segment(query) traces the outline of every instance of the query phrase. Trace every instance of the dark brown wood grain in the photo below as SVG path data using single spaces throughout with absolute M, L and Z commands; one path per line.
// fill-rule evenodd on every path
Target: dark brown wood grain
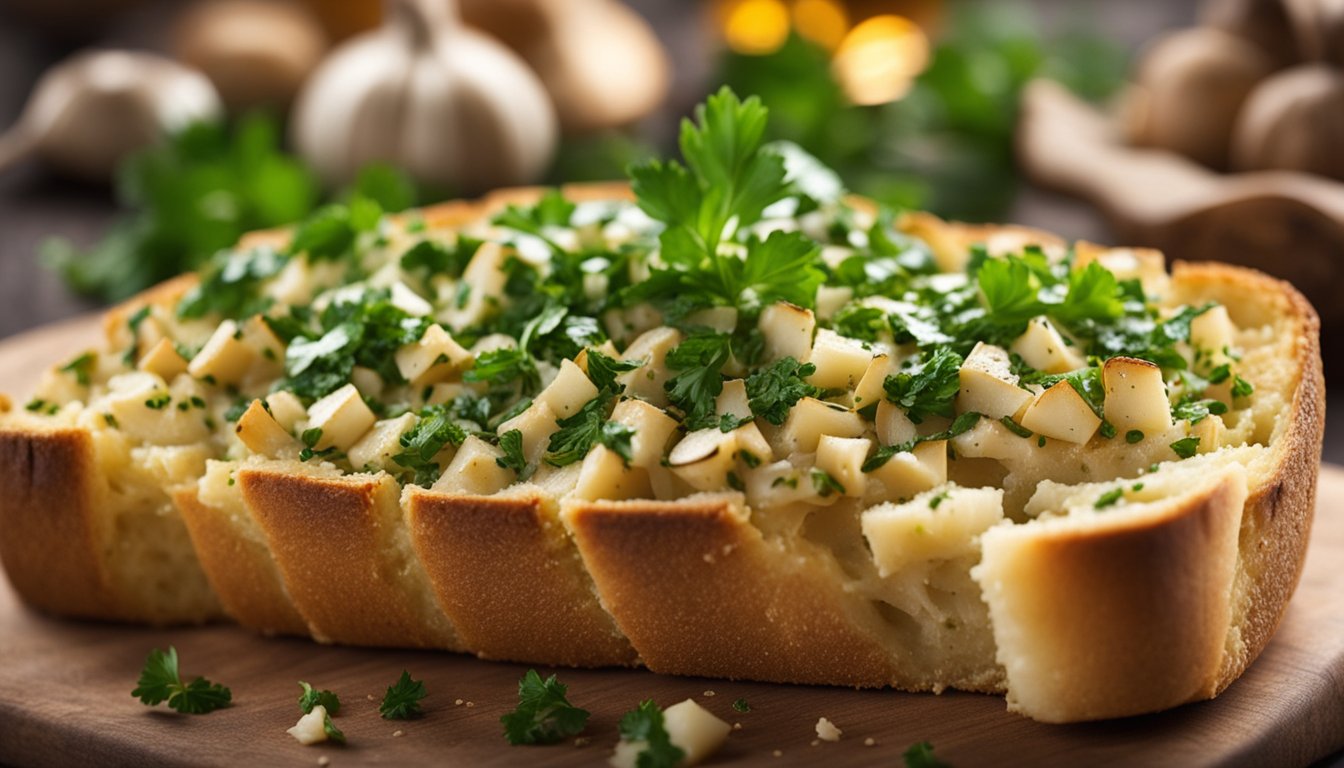
M 559 670 L 574 703 L 593 711 L 585 746 L 508 747 L 497 719 L 516 704 L 516 683 L 527 667 L 437 652 L 387 651 L 321 646 L 305 640 L 264 638 L 232 626 L 163 630 L 46 618 L 19 605 L 7 582 L 0 579 L 0 765 L 315 765 L 325 755 L 332 765 L 591 765 L 604 763 L 615 741 L 618 717 L 646 697 L 667 705 L 691 696 L 727 721 L 741 723 L 711 765 L 901 765 L 900 755 L 911 742 L 929 740 L 940 757 L 954 765 L 1180 765 L 1184 766 L 1305 765 L 1344 746 L 1344 570 L 1344 469 L 1327 466 L 1322 469 L 1316 526 L 1302 581 L 1277 635 L 1258 661 L 1218 699 L 1150 716 L 1075 726 L 1042 725 L 1008 713 L 1000 697 L 950 692 L 941 696 L 669 677 L 633 670 Z M 185 675 L 204 675 L 233 688 L 234 706 L 202 717 L 145 707 L 129 695 L 147 652 L 176 645 Z M 88 321 L 0 342 L 0 390 L 22 396 L 43 363 L 63 357 L 90 337 Z M 296 703 L 299 679 L 339 692 L 345 705 L 336 723 L 349 737 L 349 746 L 302 747 L 284 732 L 300 717 Z M 377 716 L 378 699 L 404 668 L 426 682 L 425 717 L 411 722 L 387 722 Z M 844 730 L 841 742 L 814 745 L 814 724 L 823 715 Z M 738 714 L 731 705 L 738 697 L 747 699 L 752 711 Z

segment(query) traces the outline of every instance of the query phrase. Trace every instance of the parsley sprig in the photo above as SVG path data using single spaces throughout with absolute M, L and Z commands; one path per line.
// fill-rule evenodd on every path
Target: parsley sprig
M 407 671 L 403 670 L 398 680 L 391 686 L 387 690 L 379 708 L 379 712 L 384 719 L 410 719 L 423 713 L 419 702 L 427 695 L 422 681 L 413 680 Z
M 654 269 L 649 279 L 630 288 L 626 299 L 630 303 L 648 300 L 677 307 L 673 315 L 682 315 L 695 308 L 714 306 L 738 307 L 747 317 L 766 304 L 780 300 L 811 307 L 825 274 L 818 265 L 819 246 L 800 232 L 775 232 L 764 238 L 742 234 L 761 218 L 764 209 L 790 194 L 784 159 L 778 151 L 761 143 L 768 113 L 755 96 L 743 101 L 725 87 L 697 109 L 696 120 L 682 122 L 679 145 L 685 162 L 652 160 L 632 167 L 629 172 L 638 203 L 648 215 L 666 225 L 660 236 L 662 267 Z M 741 244 L 741 252 L 723 249 L 725 243 Z
M 171 708 L 179 712 L 189 714 L 205 714 L 229 705 L 231 701 L 231 689 L 198 676 L 189 683 L 184 683 L 179 672 L 178 656 L 175 647 L 170 646 L 167 652 L 155 649 L 150 652 L 140 675 L 137 686 L 130 694 L 146 705 L 152 706 L 165 702 Z
M 520 681 L 518 691 L 519 703 L 516 709 L 500 718 L 506 740 L 513 745 L 526 745 L 554 743 L 582 732 L 586 726 L 590 713 L 586 710 L 573 706 L 566 697 L 567 686 L 559 682 L 555 674 L 543 680 L 535 669 L 530 669 Z

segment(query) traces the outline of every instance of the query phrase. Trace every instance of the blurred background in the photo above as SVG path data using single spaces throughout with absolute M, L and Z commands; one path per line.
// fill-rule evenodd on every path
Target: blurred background
M 105 306 L 194 265 L 245 231 L 292 222 L 322 202 L 364 194 L 393 210 L 510 185 L 620 178 L 628 162 L 674 148 L 678 121 L 721 83 L 762 98 L 771 111 L 770 137 L 793 140 L 837 170 L 850 189 L 898 207 L 925 208 L 956 220 L 1017 222 L 1096 242 L 1157 247 L 1180 259 L 1217 259 L 1255 266 L 1292 281 L 1312 299 L 1324 318 L 1327 379 L 1340 379 L 1336 340 L 1344 334 L 1344 68 L 1344 14 L 1329 0 L 1034 0 L 987 2 L 941 0 L 429 0 L 0 0 L 0 145 L 0 338 Z M 1326 459 L 1344 463 L 1344 428 L 1327 430 Z

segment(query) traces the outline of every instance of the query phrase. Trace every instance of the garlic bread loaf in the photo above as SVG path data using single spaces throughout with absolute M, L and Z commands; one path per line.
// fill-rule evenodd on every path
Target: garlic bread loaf
M 255 234 L 205 267 L 111 310 L 104 344 L 50 370 L 35 394 L 0 416 L 0 559 L 23 600 L 52 614 L 165 625 L 229 619 L 266 634 L 307 635 L 321 642 L 440 649 L 544 665 L 644 666 L 656 672 L 783 682 L 1005 694 L 1010 708 L 1040 721 L 1065 722 L 1141 714 L 1215 696 L 1242 673 L 1270 640 L 1299 577 L 1310 527 L 1322 438 L 1323 390 L 1316 313 L 1292 287 L 1255 272 L 1216 264 L 1165 264 L 1161 253 L 1074 243 L 1027 228 L 959 225 L 918 213 L 894 213 L 844 193 L 836 177 L 794 146 L 761 144 L 764 109 L 721 92 L 682 131 L 684 160 L 633 167 L 630 183 L 512 190 L 390 217 L 366 199 L 324 209 L 290 231 Z

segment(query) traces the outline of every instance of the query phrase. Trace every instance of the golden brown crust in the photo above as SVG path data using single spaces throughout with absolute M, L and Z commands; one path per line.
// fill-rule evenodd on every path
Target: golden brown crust
M 405 515 L 417 553 L 423 562 L 440 604 L 466 646 L 483 658 L 572 666 L 628 666 L 638 662 L 634 651 L 599 604 L 577 552 L 558 519 L 554 502 L 537 495 L 526 497 L 489 497 L 455 496 L 412 488 L 405 498 Z
M 566 509 L 564 515 L 603 602 L 648 668 L 656 672 L 766 681 L 876 687 L 890 685 L 898 677 L 889 653 L 876 637 L 863 631 L 844 607 L 841 582 L 815 570 L 815 564 L 768 545 L 737 503 L 725 499 L 690 501 L 582 502 Z
M 227 519 L 227 513 L 201 503 L 195 487 L 178 488 L 171 496 L 186 525 L 194 548 L 212 588 L 229 616 L 240 624 L 268 635 L 310 635 L 308 626 L 288 597 L 273 557 L 265 545 L 240 535 L 237 527 Z
M 16 591 L 33 607 L 62 615 L 104 619 L 132 619 L 113 588 L 106 567 L 105 540 L 94 504 L 93 484 L 98 476 L 89 432 L 72 428 L 41 431 L 0 431 L 0 517 L 0 558 Z
M 236 475 L 245 503 L 264 531 L 294 606 L 307 622 L 313 636 L 322 641 L 348 644 L 459 649 L 456 639 L 440 616 L 427 616 L 413 591 L 412 564 L 402 561 L 393 548 L 393 521 L 400 519 L 396 483 L 388 475 L 317 478 L 269 470 L 241 469 Z
M 1325 390 L 1320 347 L 1320 323 L 1317 313 L 1303 295 L 1289 284 L 1250 269 L 1214 263 L 1193 264 L 1177 261 L 1172 267 L 1173 280 L 1244 311 L 1254 305 L 1277 320 L 1276 335 L 1292 340 L 1292 361 L 1283 365 L 1282 370 L 1298 372 L 1299 379 L 1291 385 L 1292 398 L 1272 437 L 1272 468 L 1267 478 L 1251 487 L 1242 518 L 1239 543 L 1238 583 L 1234 593 L 1233 618 L 1235 628 L 1214 695 L 1235 680 L 1261 652 L 1275 632 L 1300 577 L 1314 513 L 1325 421 Z

